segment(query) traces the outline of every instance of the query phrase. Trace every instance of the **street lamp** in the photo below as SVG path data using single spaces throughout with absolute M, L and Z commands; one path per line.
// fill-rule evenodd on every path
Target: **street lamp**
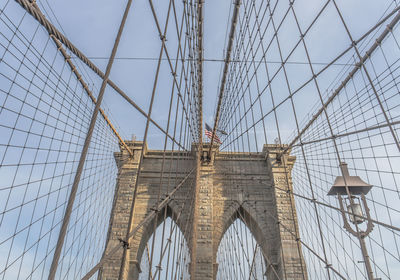
M 350 176 L 348 170 L 346 163 L 342 162 L 340 166 L 343 176 L 337 176 L 333 185 L 327 194 L 331 196 L 337 195 L 339 202 L 340 208 L 344 222 L 344 228 L 351 234 L 359 239 L 361 249 L 369 280 L 375 280 L 373 273 L 364 239 L 373 229 L 373 224 L 371 220 L 370 213 L 365 196 L 373 186 L 365 182 L 358 176 Z M 367 225 L 365 231 L 360 230 L 358 226 L 359 225 L 365 222 L 367 219 Z M 344 200 L 345 200 L 347 211 L 344 209 L 342 195 L 348 195 Z M 350 226 L 346 214 L 347 213 L 351 223 L 355 225 L 356 231 Z

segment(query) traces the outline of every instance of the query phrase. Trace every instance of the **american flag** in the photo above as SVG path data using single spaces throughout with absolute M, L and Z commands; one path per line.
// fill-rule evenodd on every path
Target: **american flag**
M 205 135 L 210 139 L 212 139 L 212 133 L 213 135 L 212 130 L 213 130 L 206 122 L 205 127 Z M 222 144 L 222 143 L 217 134 L 215 134 L 214 139 L 217 143 Z

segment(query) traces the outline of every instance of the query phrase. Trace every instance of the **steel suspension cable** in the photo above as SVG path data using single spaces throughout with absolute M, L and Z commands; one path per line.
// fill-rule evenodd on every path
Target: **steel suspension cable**
M 40 13 L 37 12 L 35 7 L 32 6 L 30 2 L 32 0 L 13 0 L 18 3 L 40 23 L 50 33 L 48 34 L 54 36 L 62 43 L 73 53 L 102 79 L 104 79 L 105 74 L 93 63 L 77 48 L 53 25 Z M 107 83 L 123 98 L 138 111 L 146 118 L 148 117 L 147 113 L 138 105 L 121 89 L 111 80 L 107 78 Z M 177 141 L 169 135 L 158 123 L 151 118 L 150 120 L 163 134 L 167 133 L 168 137 L 173 141 Z M 182 144 L 176 142 L 177 146 Z
M 208 154 L 211 155 L 211 151 L 213 146 L 214 141 L 218 125 L 218 123 L 221 107 L 221 103 L 224 95 L 226 79 L 227 74 L 231 55 L 232 47 L 234 39 L 237 21 L 240 5 L 240 0 L 236 0 L 234 5 L 235 5 L 232 17 L 232 19 L 227 48 L 224 66 L 221 82 L 220 86 L 220 90 L 218 100 L 216 113 L 214 123 L 210 146 Z
M 108 78 L 110 74 L 113 63 L 113 60 L 117 51 L 119 43 L 125 24 L 128 15 L 132 0 L 128 0 L 121 22 L 110 57 L 106 70 L 102 84 L 99 92 L 97 102 L 93 111 L 90 123 L 89 128 L 81 154 L 79 162 L 73 184 L 71 190 L 70 195 L 64 217 L 60 232 L 55 251 L 49 275 L 49 279 L 54 279 L 56 272 L 61 252 L 70 218 L 71 213 L 80 179 L 93 132 L 94 127 L 100 107 L 104 94 L 107 83 Z

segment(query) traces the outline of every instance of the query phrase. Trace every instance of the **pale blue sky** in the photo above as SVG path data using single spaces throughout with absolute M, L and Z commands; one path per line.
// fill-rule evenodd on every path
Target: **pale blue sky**
M 2 192 L 0 200 L 5 200 L 9 191 L 12 197 L 6 209 L 16 206 L 16 212 L 6 216 L 0 235 L 3 240 L 13 235 L 16 221 L 21 226 L 29 223 L 31 215 L 41 219 L 45 203 L 51 208 L 58 207 L 55 214 L 56 220 L 61 220 L 63 209 L 53 195 L 44 195 L 34 210 L 27 200 L 48 192 L 53 188 L 66 200 L 67 190 L 59 187 L 69 183 L 56 179 L 35 185 L 32 181 L 43 176 L 51 177 L 52 167 L 45 164 L 39 168 L 36 160 L 49 161 L 49 157 L 45 155 L 34 156 L 25 149 L 9 149 L 7 142 L 23 146 L 23 137 L 2 130 L 0 134 L 1 146 L 0 154 L 5 158 L 0 170 Z M 64 32 L 71 41 L 103 71 L 107 63 L 107 59 L 111 50 L 126 0 L 53 0 L 37 0 L 39 5 L 51 21 Z M 349 160 L 350 170 L 376 186 L 370 199 L 374 201 L 374 215 L 386 222 L 398 223 L 398 197 L 393 194 L 399 178 L 389 174 L 393 166 L 397 173 L 400 160 L 386 130 L 382 139 L 370 136 L 373 141 L 364 145 L 363 140 L 339 143 L 344 158 Z M 133 3 L 116 58 L 158 58 L 161 44 L 151 12 L 148 0 L 138 0 Z M 331 2 L 307 35 L 306 40 L 314 70 L 318 71 L 349 46 L 350 41 Z M 157 64 L 156 60 L 115 60 L 110 78 L 147 113 Z M 227 28 L 230 24 L 229 12 L 233 1 L 223 0 L 204 1 L 204 58 L 209 59 L 223 59 Z M 396 5 L 397 1 L 355 0 L 337 0 L 339 7 L 354 39 L 358 39 L 384 15 Z M 140 141 L 144 132 L 145 118 L 108 86 L 103 103 L 107 113 L 124 137 L 129 138 L 134 133 Z M 318 199 L 334 204 L 335 200 L 327 200 L 326 191 L 338 172 L 336 159 L 330 144 L 307 146 L 306 153 L 309 157 Z M 212 126 L 222 63 L 205 61 L 204 66 L 204 120 Z M 367 118 L 375 113 L 368 103 L 363 108 L 356 105 L 338 103 L 346 100 L 343 93 L 328 110 L 333 119 L 340 119 L 333 129 L 337 132 L 350 131 L 365 125 L 362 121 L 345 119 L 341 114 L 362 112 Z M 95 138 L 96 147 L 106 147 L 104 154 L 108 164 L 107 174 L 96 174 L 83 184 L 97 185 L 95 178 L 108 179 L 100 189 L 104 205 L 110 206 L 116 173 L 112 153 L 118 149 L 117 142 L 103 143 L 105 139 Z M 166 126 L 171 83 L 171 74 L 167 62 L 163 60 L 160 73 L 152 117 L 162 126 Z M 324 97 L 337 87 L 353 66 L 342 66 L 354 60 L 354 50 L 341 58 L 317 79 Z M 312 83 L 297 92 L 294 98 L 298 120 L 302 125 L 320 106 L 316 89 Z M 323 0 L 295 1 L 294 6 L 302 31 L 306 29 L 323 5 Z M 297 132 L 290 102 L 286 102 L 276 110 L 283 142 L 288 142 Z M 299 33 L 291 16 L 282 25 L 279 37 L 284 58 L 298 40 Z M 286 68 L 293 91 L 312 76 L 308 64 L 288 64 Z M 293 152 L 299 157 L 294 172 L 295 190 L 310 197 L 308 185 L 305 181 L 304 164 L 298 147 Z M 271 84 L 277 102 L 284 100 L 289 94 L 282 70 Z M 322 136 L 329 136 L 326 121 L 321 117 L 305 136 L 305 140 L 314 140 Z M 324 229 L 332 240 L 341 229 L 332 212 L 323 210 L 325 220 Z M 299 199 L 298 208 L 302 232 L 307 233 L 310 217 L 310 203 Z M 151 126 L 148 139 L 149 148 L 162 149 L 164 135 Z M 278 70 L 280 58 L 275 44 L 266 55 L 270 74 Z M 175 58 L 176 48 L 175 24 L 171 19 L 166 44 L 171 58 Z M 87 105 L 78 108 L 84 126 L 77 134 L 83 139 L 93 104 L 85 99 Z M 391 36 L 384 43 L 384 49 L 391 64 L 400 56 L 394 40 Z M 392 232 L 375 230 L 372 236 L 391 250 L 394 245 Z M 265 119 L 267 139 L 271 142 L 278 134 L 272 114 Z M 153 0 L 162 28 L 169 0 Z M 249 150 L 260 151 L 264 141 L 262 127 L 260 122 L 256 127 L 258 146 L 252 145 Z M 304 50 L 299 47 L 289 58 L 289 62 L 307 62 Z M 18 255 L 23 249 L 26 231 L 15 237 L 14 255 Z M 374 66 L 379 75 L 387 66 L 379 51 L 374 60 Z M 386 24 L 361 43 L 359 47 L 364 53 Z M 287 8 L 287 1 L 280 1 L 274 17 L 278 23 Z M 261 98 L 263 108 L 268 111 L 273 107 L 267 90 Z M 86 70 L 94 84 L 94 92 L 97 96 L 101 80 L 93 73 Z M 13 127 L 13 119 L 3 112 L 0 116 L 1 125 Z M 257 74 L 261 87 L 267 84 L 266 71 L 261 67 Z M 22 14 L 22 9 L 14 7 L 7 15 L 16 21 Z M 9 82 L 2 78 L 0 85 L 3 103 Z M 49 39 L 44 31 L 34 44 L 41 45 Z M 333 255 L 332 262 L 343 270 L 345 262 Z M 27 166 L 17 164 L 19 152 L 24 153 Z M 385 257 L 375 255 L 375 259 L 384 270 Z M 14 73 L 0 64 L 2 77 Z M 36 25 L 20 27 L 27 34 L 31 34 Z M 392 118 L 398 120 L 400 114 L 398 108 L 391 110 Z M 99 214 L 93 210 L 97 204 L 90 209 L 99 216 L 108 216 L 109 207 Z M 363 76 L 355 76 L 356 86 L 361 88 Z M 0 56 L 4 53 L 5 37 L 1 37 Z M 8 101 L 4 107 L 14 108 L 20 103 Z M 25 256 L 26 262 L 34 258 L 34 253 L 30 250 Z M 388 101 L 385 106 L 394 106 L 398 101 L 397 97 Z M 314 235 L 305 235 L 305 241 L 314 244 Z M 77 167 L 71 163 L 66 170 L 72 174 Z M 383 122 L 380 115 L 377 120 L 373 119 L 368 125 Z M 181 12 L 181 2 L 176 1 L 177 15 Z M 383 206 L 386 202 L 396 208 L 390 211 Z M 374 163 L 371 157 L 382 156 L 383 160 Z M 254 82 L 251 86 L 253 98 L 256 93 Z M 22 208 L 21 220 L 14 219 Z M 57 226 L 53 231 L 52 242 L 56 238 Z M 9 1 L 0 0 L 0 9 Z M 5 256 L 9 247 L 0 247 Z M 1 33 L 8 34 L 3 23 Z M 393 258 L 388 261 L 390 265 L 396 264 Z M 92 156 L 90 164 L 98 163 Z M 270 41 L 271 30 L 265 35 Z M 107 220 L 103 219 L 102 227 L 106 227 Z M 10 272 L 14 277 L 18 268 Z M 399 33 L 397 28 L 394 33 L 399 39 Z M 394 156 L 386 161 L 387 154 Z M 63 172 L 54 167 L 55 173 Z M 0 257 L 0 264 L 7 262 Z M 23 69 L 19 75 L 28 73 Z M 349 95 L 358 95 L 350 90 Z M 79 228 L 86 225 L 81 221 Z M 332 247 L 341 242 L 336 240 Z M 39 254 L 46 251 L 41 247 Z M 354 142 L 361 147 L 353 147 Z M 99 197 L 92 194 L 91 199 Z M 324 158 L 318 157 L 324 152 Z M 33 167 L 42 169 L 33 171 Z M 19 183 L 21 187 L 13 187 Z M 384 186 L 388 189 L 377 188 Z
M 51 1 L 51 6 L 67 36 L 87 57 L 108 57 L 110 52 L 126 1 L 89 0 L 85 1 L 74 0 L 64 1 Z M 117 57 L 144 57 L 157 58 L 160 50 L 160 42 L 148 1 L 134 1 L 120 45 Z M 332 5 L 329 5 L 307 36 L 308 46 L 312 61 L 325 63 L 329 62 L 342 51 L 349 46 L 350 42 L 342 26 Z M 147 112 L 157 61 L 116 60 L 110 78 Z M 204 58 L 222 59 L 227 27 L 230 26 L 229 12 L 233 1 L 204 1 Z M 337 1 L 354 39 L 358 38 L 376 23 L 388 7 L 390 1 Z M 110 109 L 115 123 L 121 127 L 121 131 L 127 137 L 134 133 L 140 139 L 143 134 L 145 120 L 112 90 L 108 90 L 103 104 Z M 204 62 L 204 119 L 212 126 L 220 78 L 221 62 Z M 170 92 L 170 71 L 165 60 L 162 65 L 157 91 L 153 117 L 165 126 L 165 119 Z M 325 2 L 314 0 L 295 2 L 294 6 L 303 30 L 307 27 Z M 280 30 L 280 42 L 284 57 L 293 46 L 299 36 L 293 20 L 289 20 Z M 288 65 L 287 70 L 293 85 L 299 85 L 310 77 L 309 67 L 305 65 Z M 299 95 L 297 110 L 299 120 L 303 120 L 310 111 L 309 100 L 316 99 L 310 103 L 318 102 L 315 92 L 305 91 Z M 175 27 L 171 25 L 167 37 L 167 45 L 171 57 L 175 57 Z M 287 139 L 295 128 L 293 118 L 281 122 L 281 129 L 283 133 L 283 139 Z M 168 1 L 154 1 L 154 5 L 163 26 Z M 332 69 L 319 81 L 323 88 L 329 84 L 342 66 L 330 67 Z M 274 91 L 282 91 L 282 98 L 288 95 L 283 76 L 275 78 Z M 151 130 L 149 137 L 149 145 L 156 148 L 163 136 L 156 130 Z M 297 50 L 288 61 L 306 62 L 305 53 Z M 285 4 L 278 5 L 275 19 L 277 23 L 283 14 Z M 47 1 L 42 0 L 38 2 L 50 13 L 50 19 L 58 26 L 48 7 Z M 272 50 L 267 58 L 271 61 L 280 61 L 278 53 Z M 94 63 L 104 70 L 107 59 L 93 59 Z M 270 64 L 271 73 L 280 65 Z M 290 108 L 277 113 L 283 117 Z M 324 65 L 314 65 L 315 70 L 321 69 Z M 348 58 L 344 58 L 338 63 L 346 63 Z M 359 16 L 354 18 L 355 10 Z M 180 2 L 177 6 L 179 15 Z M 131 125 L 134 118 L 136 125 Z M 152 142 L 152 136 L 157 137 Z

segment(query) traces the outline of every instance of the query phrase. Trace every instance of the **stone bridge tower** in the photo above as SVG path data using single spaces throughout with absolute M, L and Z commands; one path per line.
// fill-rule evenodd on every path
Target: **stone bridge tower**
M 138 279 L 142 254 L 148 241 L 154 230 L 155 219 L 158 226 L 163 220 L 165 214 L 173 219 L 184 234 L 190 249 L 193 245 L 197 248 L 191 254 L 191 279 L 200 280 L 216 280 L 218 265 L 216 258 L 219 244 L 225 232 L 237 217 L 247 225 L 262 250 L 267 265 L 266 274 L 268 279 L 307 279 L 306 267 L 302 256 L 298 233 L 297 217 L 292 193 L 291 170 L 296 159 L 289 152 L 280 156 L 285 145 L 264 145 L 263 153 L 243 153 L 219 152 L 217 146 L 213 147 L 210 161 L 201 163 L 197 181 L 194 175 L 181 186 L 165 209 L 138 230 L 130 241 L 123 279 Z M 196 165 L 195 146 L 191 154 L 180 152 L 168 152 L 148 150 L 146 146 L 139 178 L 132 228 L 136 227 L 154 208 L 158 201 L 161 183 L 161 194 L 169 193 L 177 182 L 182 180 Z M 109 231 L 106 252 L 119 243 L 118 238 L 124 239 L 128 225 L 134 185 L 140 157 L 142 142 L 128 142 L 134 153 L 134 158 L 129 158 L 127 151 L 116 153 L 116 159 L 119 169 L 116 193 Z M 118 279 L 122 253 L 118 252 L 103 266 L 99 278 L 109 280 Z M 197 194 L 195 208 L 188 204 L 190 195 Z M 203 150 L 208 150 L 210 145 L 205 142 Z M 160 181 L 160 173 L 163 168 L 166 170 Z M 196 230 L 184 230 L 188 227 L 194 227 Z M 192 233 L 189 237 L 188 232 Z

